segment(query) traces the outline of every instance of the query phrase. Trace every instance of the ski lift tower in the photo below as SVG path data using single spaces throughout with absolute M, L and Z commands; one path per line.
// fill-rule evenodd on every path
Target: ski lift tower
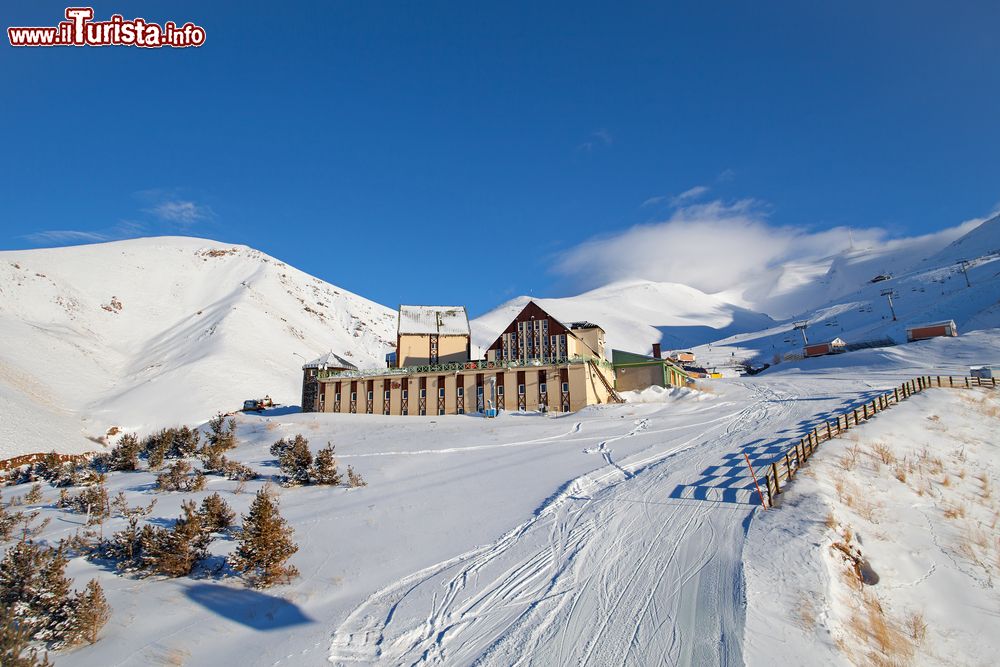
M 893 321 L 897 321 L 897 317 L 894 309 L 893 298 L 894 296 L 898 297 L 898 293 L 893 289 L 883 289 L 881 292 L 881 296 L 887 297 L 889 306 L 892 314 Z
M 808 321 L 800 321 L 793 324 L 793 329 L 800 331 L 803 339 L 804 345 L 808 346 L 809 342 L 807 337 L 806 330 L 808 326 Z
M 968 287 L 972 287 L 968 276 L 967 268 L 969 264 L 969 260 L 962 259 L 958 261 L 959 266 L 960 264 L 960 269 L 963 273 Z

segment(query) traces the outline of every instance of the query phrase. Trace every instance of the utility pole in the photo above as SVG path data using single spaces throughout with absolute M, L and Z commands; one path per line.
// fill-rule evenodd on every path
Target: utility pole
M 800 330 L 804 343 L 807 347 L 809 344 L 808 337 L 807 339 L 806 329 L 808 325 L 808 321 L 802 321 L 798 322 L 795 322 L 793 326 L 794 330 Z
M 884 296 L 888 298 L 888 302 L 893 318 L 892 316 L 893 321 L 897 321 L 897 317 L 894 308 L 893 299 L 894 293 L 894 289 L 885 289 L 881 291 L 881 296 Z
M 972 287 L 968 275 L 967 268 L 969 261 L 963 259 L 958 261 L 965 278 L 968 287 Z

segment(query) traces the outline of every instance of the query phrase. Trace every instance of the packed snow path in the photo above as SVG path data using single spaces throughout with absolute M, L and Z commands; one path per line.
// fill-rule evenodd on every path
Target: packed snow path
M 725 398 L 706 403 L 699 420 L 664 407 L 586 451 L 602 455 L 608 465 L 566 484 L 528 519 L 492 543 L 444 561 L 387 585 L 356 608 L 335 632 L 330 656 L 333 663 L 362 661 L 392 664 L 741 664 L 743 616 L 742 545 L 756 499 L 742 454 L 746 451 L 754 462 L 771 461 L 814 412 L 850 404 L 861 387 L 812 400 L 795 402 L 798 393 L 792 383 L 747 383 L 733 385 Z M 615 442 L 625 438 L 641 439 L 645 446 L 623 460 L 614 458 Z

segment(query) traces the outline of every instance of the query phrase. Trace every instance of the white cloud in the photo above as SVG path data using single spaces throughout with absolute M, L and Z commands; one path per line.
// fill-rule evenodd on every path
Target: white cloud
M 680 206 L 687 202 L 695 200 L 710 191 L 707 186 L 697 185 L 671 198 L 671 204 L 674 206 Z
M 981 223 L 978 219 L 932 234 L 916 237 L 890 239 L 887 231 L 880 228 L 851 228 L 839 227 L 817 232 L 801 227 L 779 227 L 768 224 L 765 205 L 752 199 L 728 203 L 717 200 L 678 208 L 666 221 L 636 226 L 618 234 L 590 239 L 562 254 L 557 260 L 556 272 L 569 279 L 577 288 L 587 289 L 622 280 L 637 279 L 682 283 L 712 293 L 740 286 L 772 268 L 791 260 L 806 261 L 828 257 L 850 247 L 852 234 L 855 248 L 899 249 L 909 246 L 945 245 Z
M 188 200 L 165 200 L 146 210 L 162 220 L 183 225 L 190 225 L 213 217 L 211 209 Z

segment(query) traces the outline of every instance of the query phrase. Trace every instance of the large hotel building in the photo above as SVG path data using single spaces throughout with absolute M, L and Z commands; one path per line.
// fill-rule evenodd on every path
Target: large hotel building
M 303 411 L 396 415 L 444 415 L 506 411 L 572 412 L 589 405 L 621 401 L 615 390 L 615 368 L 605 359 L 605 331 L 591 322 L 561 322 L 530 301 L 485 351 L 485 358 L 472 360 L 470 327 L 464 306 L 400 306 L 396 350 L 387 356 L 386 368 L 358 369 L 332 353 L 303 366 Z

